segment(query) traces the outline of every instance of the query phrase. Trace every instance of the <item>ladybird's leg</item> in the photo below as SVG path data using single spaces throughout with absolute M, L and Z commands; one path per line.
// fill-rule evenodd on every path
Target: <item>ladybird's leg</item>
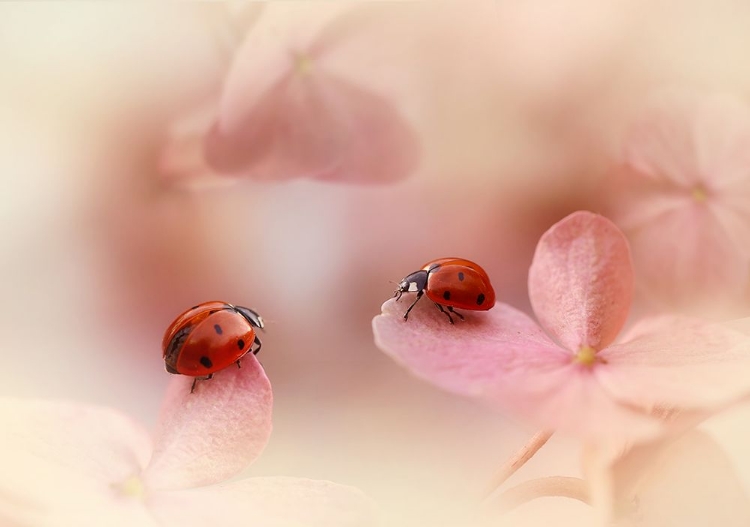
M 448 316 L 449 322 L 452 324 L 454 324 L 454 322 L 452 318 L 450 313 L 443 308 L 443 306 L 437 303 L 435 303 L 435 304 L 440 311 Z
M 236 362 L 236 364 L 239 370 L 241 367 L 241 365 L 240 360 L 239 358 Z
M 197 376 L 194 380 L 192 384 L 190 394 L 194 393 L 195 387 L 198 379 Z
M 416 298 L 412 304 L 409 307 L 405 313 L 403 317 L 405 321 L 408 320 L 408 316 L 410 312 L 412 309 L 421 298 L 423 294 L 423 290 L 421 290 L 417 293 Z
M 457 315 L 461 320 L 465 320 L 464 316 L 460 313 L 453 310 L 455 309 L 451 306 L 447 306 L 447 310 L 451 312 L 450 313 Z
M 256 335 L 253 343 L 254 349 L 251 350 L 254 355 L 256 355 L 260 352 L 262 345 L 262 344 L 258 336 Z

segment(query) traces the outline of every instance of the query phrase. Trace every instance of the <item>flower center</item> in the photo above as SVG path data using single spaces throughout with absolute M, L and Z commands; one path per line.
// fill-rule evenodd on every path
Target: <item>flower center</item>
M 587 366 L 593 365 L 597 360 L 596 354 L 596 350 L 588 345 L 584 345 L 579 349 L 574 358 L 574 362 Z
M 700 185 L 698 185 L 692 189 L 692 196 L 695 201 L 700 203 L 706 201 L 708 195 L 706 189 Z
M 146 492 L 144 484 L 140 477 L 133 475 L 128 478 L 124 481 L 118 484 L 113 485 L 115 489 L 119 491 L 124 496 L 136 498 L 143 498 Z
M 300 53 L 295 55 L 295 64 L 294 68 L 297 74 L 304 76 L 309 74 L 311 72 L 313 65 L 312 59 L 308 56 L 304 54 Z

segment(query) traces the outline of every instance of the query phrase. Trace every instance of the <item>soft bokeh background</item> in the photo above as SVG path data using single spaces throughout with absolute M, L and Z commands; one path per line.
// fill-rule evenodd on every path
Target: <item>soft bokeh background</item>
M 415 175 L 394 185 L 362 187 L 303 180 L 261 183 L 246 179 L 194 190 L 168 182 L 158 168 L 170 125 L 218 90 L 239 28 L 228 4 L 0 3 L 0 225 L 2 288 L 0 330 L 5 377 L 0 387 L 1 395 L 71 399 L 115 406 L 152 425 L 169 376 L 163 369 L 160 346 L 163 329 L 178 312 L 201 301 L 219 299 L 255 308 L 269 321 L 261 359 L 275 388 L 275 431 L 266 453 L 252 469 L 252 474 L 306 476 L 357 485 L 381 504 L 388 525 L 461 525 L 493 470 L 535 431 L 414 380 L 373 346 L 370 322 L 399 279 L 432 258 L 456 254 L 480 262 L 492 277 L 499 299 L 527 310 L 526 275 L 537 239 L 551 224 L 576 209 L 602 210 L 601 183 L 609 171 L 622 127 L 654 88 L 670 83 L 728 90 L 744 97 L 749 93 L 750 6 L 742 2 L 605 2 L 573 0 L 552 5 L 545 2 L 390 3 L 396 22 L 370 30 L 369 39 L 357 42 L 357 67 L 367 72 L 368 51 L 389 65 L 374 79 L 393 97 L 422 140 L 422 161 Z M 711 421 L 707 427 L 725 448 L 746 489 L 750 491 L 749 408 L 740 408 Z M 537 525 L 553 514 L 557 525 L 583 525 L 592 520 L 586 505 L 556 498 L 532 503 L 513 513 L 510 525 Z M 557 474 L 579 475 L 577 445 L 556 437 L 514 480 Z

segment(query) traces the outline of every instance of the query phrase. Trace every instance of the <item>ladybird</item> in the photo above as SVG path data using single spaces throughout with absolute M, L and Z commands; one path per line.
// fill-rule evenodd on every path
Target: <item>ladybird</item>
M 261 342 L 256 333 L 255 328 L 264 329 L 264 322 L 261 316 L 253 310 L 219 301 L 211 301 L 192 307 L 181 314 L 175 319 L 165 332 L 162 344 L 166 370 L 172 374 L 179 374 L 195 377 L 191 389 L 192 394 L 198 379 L 211 379 L 214 373 L 234 364 L 241 368 L 240 359 L 249 352 L 256 354 L 261 350 Z
M 429 262 L 420 270 L 409 274 L 398 284 L 398 288 L 394 292 L 394 297 L 399 301 L 403 293 L 410 292 L 416 292 L 416 298 L 402 317 L 407 321 L 409 313 L 424 294 L 433 301 L 440 311 L 448 316 L 450 323 L 454 323 L 451 313 L 464 320 L 463 316 L 453 308 L 469 310 L 489 310 L 495 305 L 495 294 L 488 275 L 481 266 L 469 260 L 458 258 L 441 258 Z

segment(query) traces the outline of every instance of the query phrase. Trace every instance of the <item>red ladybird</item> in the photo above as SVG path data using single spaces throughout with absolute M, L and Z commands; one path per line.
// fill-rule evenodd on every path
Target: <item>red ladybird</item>
M 404 320 L 408 319 L 409 312 L 425 293 L 434 302 L 441 312 L 446 314 L 453 325 L 452 313 L 463 319 L 462 315 L 453 309 L 457 308 L 471 310 L 489 310 L 495 305 L 495 294 L 487 274 L 479 265 L 466 259 L 456 258 L 441 258 L 427 263 L 421 270 L 412 273 L 407 276 L 399 283 L 394 295 L 398 301 L 404 292 L 417 292 L 416 298 L 404 315 Z
M 210 301 L 193 307 L 179 315 L 165 332 L 162 345 L 166 369 L 169 373 L 196 377 L 191 388 L 192 392 L 198 379 L 210 379 L 214 373 L 236 363 L 240 368 L 240 359 L 249 352 L 256 354 L 261 350 L 261 342 L 255 332 L 255 328 L 264 329 L 264 322 L 261 316 L 253 310 L 219 301 Z

